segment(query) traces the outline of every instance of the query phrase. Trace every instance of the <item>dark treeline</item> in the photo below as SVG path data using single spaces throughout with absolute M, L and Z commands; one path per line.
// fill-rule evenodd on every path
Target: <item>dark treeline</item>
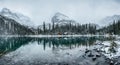
M 112 34 L 119 35 L 120 33 L 120 19 L 119 21 L 115 21 L 111 24 L 102 28 L 97 31 L 102 34 L 107 34 L 105 33 L 109 34 L 114 35 Z
M 37 34 L 56 34 L 60 35 L 65 34 L 95 34 L 102 35 L 106 34 L 115 35 L 113 34 L 118 35 L 120 34 L 120 21 L 115 21 L 117 22 L 114 21 L 113 23 L 107 26 L 101 27 L 103 28 L 98 28 L 98 25 L 89 23 L 90 24 L 86 24 L 72 23 L 68 23 L 63 25 L 57 24 L 53 22 L 52 24 L 48 24 L 44 22 L 42 27 L 38 27 L 38 28 L 37 32 L 38 30 Z
M 90 24 L 82 24 L 76 23 L 72 23 L 62 24 L 64 25 L 57 24 L 53 22 L 52 24 L 48 23 L 50 24 L 45 24 L 47 23 L 43 22 L 43 26 L 39 27 L 38 27 L 37 31 L 38 29 L 38 33 L 36 34 L 56 34 L 60 35 L 65 34 L 95 34 L 97 30 L 97 28 L 96 30 L 97 25 L 89 23 Z
M 32 35 L 43 34 L 48 35 L 46 34 L 55 35 L 67 35 L 82 34 L 92 34 L 96 35 L 94 34 L 102 35 L 107 34 L 114 35 L 112 34 L 119 35 L 120 33 L 120 21 L 115 21 L 111 24 L 107 26 L 105 26 L 101 28 L 98 29 L 98 25 L 96 24 L 88 23 L 90 24 L 82 24 L 70 21 L 67 21 L 67 23 L 64 22 L 66 22 L 65 20 L 61 22 L 58 22 L 52 21 L 52 23 L 49 23 L 43 22 L 43 25 L 37 27 L 37 29 L 31 27 L 31 28 L 20 24 L 14 20 L 1 15 L 0 16 L 0 35 Z

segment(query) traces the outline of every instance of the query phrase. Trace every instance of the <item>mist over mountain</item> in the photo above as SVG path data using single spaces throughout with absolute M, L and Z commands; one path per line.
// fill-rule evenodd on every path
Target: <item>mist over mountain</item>
M 55 14 L 52 18 L 51 22 L 55 22 L 53 23 L 61 25 L 72 23 L 73 23 L 73 24 L 77 22 L 69 18 L 69 16 L 67 16 L 59 12 L 58 12 L 56 13 Z
M 120 65 L 120 0 L 0 0 L 0 65 Z
M 100 21 L 102 25 L 101 26 L 108 26 L 108 25 L 113 23 L 115 21 L 116 22 L 120 20 L 120 15 L 114 15 L 112 16 L 108 16 L 104 18 Z M 102 24 L 102 23 L 103 23 L 104 24 Z
M 34 32 L 30 29 L 27 27 L 22 25 L 13 19 L 6 17 L 0 14 L 0 35 L 23 35 L 34 34 Z
M 114 24 L 112 23 L 116 23 L 116 25 L 120 24 L 118 23 L 117 23 L 120 19 L 120 15 L 116 15 L 107 17 L 101 20 L 101 23 L 105 22 L 103 23 L 105 24 L 101 26 L 100 24 L 92 23 L 92 22 L 84 24 L 81 24 L 85 21 L 80 22 L 73 20 L 75 19 L 68 18 L 70 17 L 59 12 L 55 13 L 51 18 L 51 22 L 50 20 L 51 23 L 49 23 L 43 22 L 42 26 L 40 23 L 39 26 L 35 26 L 32 21 L 31 21 L 29 17 L 25 16 L 24 15 L 19 13 L 15 13 L 12 11 L 6 8 L 3 8 L 0 12 L 0 17 L 1 15 L 0 20 L 1 26 L 0 30 L 1 30 L 0 34 L 12 34 L 12 35 L 16 34 L 20 35 L 33 34 L 48 34 L 49 31 L 49 34 L 64 34 L 66 32 L 69 34 L 95 34 L 100 32 L 101 34 L 101 31 L 103 35 L 104 34 L 103 32 L 109 33 L 106 31 L 112 31 L 110 30 L 105 30 L 108 29 L 112 29 L 112 30 L 114 29 L 110 26 Z M 109 28 L 104 28 L 107 27 Z M 115 31 L 111 32 L 112 33 Z M 113 27 L 114 27 L 115 26 L 112 26 Z
M 7 17 L 11 19 L 13 19 L 22 25 L 24 25 L 30 27 L 34 27 L 35 25 L 34 24 L 29 17 L 22 15 L 24 14 L 14 12 L 7 8 L 3 8 L 0 12 L 0 15 Z

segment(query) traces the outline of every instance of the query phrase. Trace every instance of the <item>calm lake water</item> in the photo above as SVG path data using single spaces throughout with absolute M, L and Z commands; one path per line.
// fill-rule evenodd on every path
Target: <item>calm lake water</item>
M 85 50 L 90 48 L 94 45 L 96 41 L 104 41 L 109 39 L 105 37 L 100 36 L 102 37 L 51 37 L 47 38 L 47 37 L 42 38 L 26 37 L 0 37 L 0 65 L 63 65 L 61 64 L 66 65 L 72 64 L 70 65 L 77 65 L 74 63 L 79 62 L 81 61 L 79 60 L 80 61 L 76 60 L 82 55 L 84 55 L 85 51 Z

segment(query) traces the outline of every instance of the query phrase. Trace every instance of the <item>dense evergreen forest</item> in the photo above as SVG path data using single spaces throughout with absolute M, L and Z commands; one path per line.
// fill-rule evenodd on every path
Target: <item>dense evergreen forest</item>
M 93 24 L 88 23 L 90 24 L 84 24 L 74 23 L 76 24 L 68 23 L 63 25 L 55 24 L 53 21 L 53 23 L 48 25 L 47 27 L 45 23 L 46 22 L 44 22 L 42 27 L 44 28 L 39 27 L 38 28 L 38 34 L 42 34 L 40 33 L 45 34 L 60 34 L 58 35 L 65 34 L 95 34 L 97 30 L 97 28 L 96 30 L 97 25 Z
M 97 30 L 100 34 L 101 33 L 105 34 L 105 33 L 118 35 L 120 34 L 120 20 L 116 21 L 113 21 L 113 23 L 109 25 Z
M 98 25 L 96 24 L 91 23 L 85 24 L 83 24 L 77 23 L 72 20 L 63 20 L 59 22 L 55 22 L 57 21 L 55 20 L 50 21 L 53 23 L 49 23 L 43 22 L 43 25 L 38 26 L 37 28 L 32 28 L 31 26 L 31 28 L 27 26 L 19 24 L 19 23 L 14 20 L 1 15 L 0 16 L 0 35 L 33 35 L 44 34 L 48 35 L 46 34 L 55 35 L 67 35 L 82 34 L 87 34 L 102 35 L 107 34 L 114 35 L 112 34 L 119 35 L 120 33 L 120 21 L 112 21 L 114 22 L 109 25 L 103 27 L 99 27 L 99 23 Z
M 114 21 L 113 23 L 107 26 L 102 27 L 100 28 L 96 28 L 99 26 L 96 24 L 91 24 L 93 23 L 85 24 L 80 24 L 78 23 L 74 24 L 70 23 L 62 25 L 56 24 L 53 22 L 53 24 L 49 24 L 48 27 L 45 22 L 44 22 L 42 27 L 44 28 L 42 28 L 38 27 L 38 34 L 98 34 L 102 35 L 107 34 L 113 35 L 113 34 L 117 35 L 120 34 L 120 21 L 115 21 L 117 22 Z

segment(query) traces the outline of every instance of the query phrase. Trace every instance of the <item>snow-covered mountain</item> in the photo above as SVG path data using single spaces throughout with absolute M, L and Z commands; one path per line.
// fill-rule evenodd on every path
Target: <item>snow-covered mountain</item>
M 34 23 L 31 21 L 29 17 L 22 15 L 24 14 L 18 13 L 13 13 L 15 12 L 8 10 L 10 9 L 4 8 L 0 11 L 0 15 L 7 17 L 11 19 L 13 19 L 22 25 L 30 27 L 34 27 Z
M 52 18 L 52 22 L 56 23 L 57 24 L 66 24 L 72 22 L 70 23 L 75 23 L 75 21 L 71 19 L 67 16 L 63 14 L 58 12 L 58 13 L 55 14 Z
M 34 34 L 34 31 L 27 27 L 23 25 L 22 25 L 13 19 L 7 17 L 2 15 L 0 15 L 0 35 L 23 35 Z
M 111 16 L 108 16 L 103 19 L 100 21 L 102 25 L 103 26 L 111 24 L 115 21 L 116 23 L 119 19 L 120 21 L 120 15 L 115 15 Z

